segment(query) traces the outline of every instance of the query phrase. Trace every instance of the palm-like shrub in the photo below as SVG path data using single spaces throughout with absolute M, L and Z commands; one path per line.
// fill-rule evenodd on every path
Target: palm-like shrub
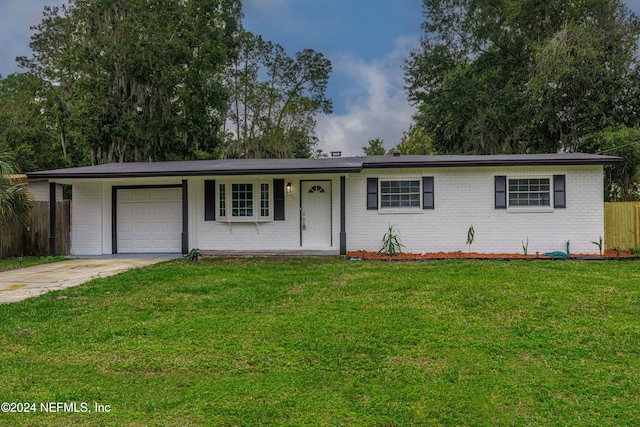
M 15 172 L 15 168 L 8 152 L 4 151 L 0 151 L 0 223 L 19 222 L 24 222 L 28 218 L 30 207 L 30 194 L 25 186 L 19 183 L 14 183 L 11 177 Z

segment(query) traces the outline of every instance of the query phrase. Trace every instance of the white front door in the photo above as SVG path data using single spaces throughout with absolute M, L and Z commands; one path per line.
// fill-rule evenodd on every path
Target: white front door
M 303 248 L 325 249 L 331 247 L 331 181 L 303 181 L 301 184 L 301 239 Z

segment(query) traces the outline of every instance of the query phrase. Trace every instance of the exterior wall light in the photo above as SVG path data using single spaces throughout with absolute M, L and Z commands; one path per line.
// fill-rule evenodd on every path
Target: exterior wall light
M 292 192 L 292 186 L 291 182 L 288 182 L 286 185 L 286 192 L 287 194 L 291 194 Z

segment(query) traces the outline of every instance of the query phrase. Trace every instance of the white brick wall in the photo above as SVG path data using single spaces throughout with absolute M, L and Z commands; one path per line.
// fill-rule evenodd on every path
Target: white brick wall
M 73 192 L 71 226 L 71 254 L 80 255 L 98 255 L 103 253 L 102 247 L 103 208 L 102 200 L 103 192 L 103 184 L 100 182 L 82 182 L 73 184 Z M 110 223 L 110 217 L 105 220 Z
M 292 193 L 285 196 L 285 221 L 277 221 L 253 223 L 226 223 L 215 221 L 204 221 L 204 179 L 214 179 L 217 184 L 221 181 L 242 181 L 242 178 L 212 176 L 195 179 L 191 179 L 189 184 L 193 191 L 190 195 L 194 201 L 195 207 L 194 212 L 190 212 L 190 219 L 196 228 L 195 236 L 189 238 L 192 247 L 197 247 L 202 250 L 293 250 L 300 249 L 300 180 L 330 180 L 332 189 L 332 246 L 324 249 L 339 249 L 340 212 L 339 199 L 339 177 L 323 175 L 289 175 L 287 176 L 256 176 L 257 181 L 270 182 L 274 179 L 284 179 L 285 183 L 292 182 Z
M 49 181 L 45 180 L 40 181 L 35 181 L 29 182 L 27 188 L 33 195 L 34 200 L 39 201 L 50 201 L 50 186 Z M 63 188 L 62 184 L 56 184 L 56 201 L 63 201 Z
M 367 170 L 360 174 L 350 175 L 347 180 L 347 242 L 348 250 L 367 250 L 372 251 L 380 249 L 381 240 L 389 225 L 395 225 L 400 234 L 405 252 L 467 251 L 466 241 L 469 226 L 474 225 L 475 239 L 471 247 L 471 251 L 483 253 L 522 253 L 522 241 L 529 239 L 529 253 L 566 250 L 566 242 L 570 239 L 571 253 L 593 253 L 598 250 L 591 242 L 603 235 L 603 178 L 601 166 L 563 167 L 442 168 L 403 170 Z M 494 205 L 494 175 L 505 175 L 512 177 L 551 177 L 555 174 L 566 174 L 566 209 L 552 209 L 548 212 L 520 212 L 510 209 L 495 210 Z M 434 176 L 435 210 L 418 210 L 410 213 L 386 214 L 382 211 L 366 211 L 366 178 L 386 176 L 414 178 L 425 176 Z
M 473 224 L 476 238 L 470 250 L 482 253 L 522 253 L 522 240 L 529 239 L 529 253 L 566 250 L 566 241 L 571 240 L 571 253 L 594 253 L 598 250 L 591 242 L 603 235 L 603 179 L 601 166 L 575 166 L 571 167 L 526 167 L 399 169 L 366 170 L 359 174 L 348 174 L 346 180 L 347 250 L 377 250 L 389 224 L 396 225 L 406 252 L 466 251 L 467 229 Z M 285 220 L 260 223 L 225 223 L 204 220 L 204 180 L 209 179 L 232 181 L 236 178 L 215 176 L 187 178 L 189 189 L 189 229 L 190 249 L 196 247 L 202 250 L 300 250 L 300 180 L 331 180 L 332 194 L 332 245 L 329 249 L 339 249 L 340 213 L 340 175 L 313 175 L 258 176 L 267 182 L 280 178 L 293 184 L 293 193 L 285 196 Z M 113 185 L 154 185 L 181 184 L 182 177 L 172 178 L 106 180 L 102 182 L 79 181 L 73 184 L 72 223 L 72 254 L 111 254 L 111 194 Z M 505 175 L 512 177 L 551 177 L 555 174 L 565 174 L 567 209 L 551 209 L 547 212 L 520 212 L 494 209 L 494 175 Z M 435 210 L 397 211 L 392 214 L 366 210 L 366 177 L 418 178 L 422 176 L 434 176 Z

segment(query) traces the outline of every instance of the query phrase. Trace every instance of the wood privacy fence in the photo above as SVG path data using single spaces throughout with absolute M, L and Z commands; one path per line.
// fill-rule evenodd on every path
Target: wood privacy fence
M 628 250 L 634 248 L 640 248 L 640 202 L 608 202 L 604 204 L 605 245 L 606 249 L 615 249 Z
M 30 217 L 25 225 L 7 224 L 0 224 L 0 258 L 19 256 L 49 256 L 49 240 L 50 234 L 49 201 L 35 201 L 32 206 Z M 68 254 L 70 249 L 70 199 L 56 203 L 56 230 L 58 254 Z

